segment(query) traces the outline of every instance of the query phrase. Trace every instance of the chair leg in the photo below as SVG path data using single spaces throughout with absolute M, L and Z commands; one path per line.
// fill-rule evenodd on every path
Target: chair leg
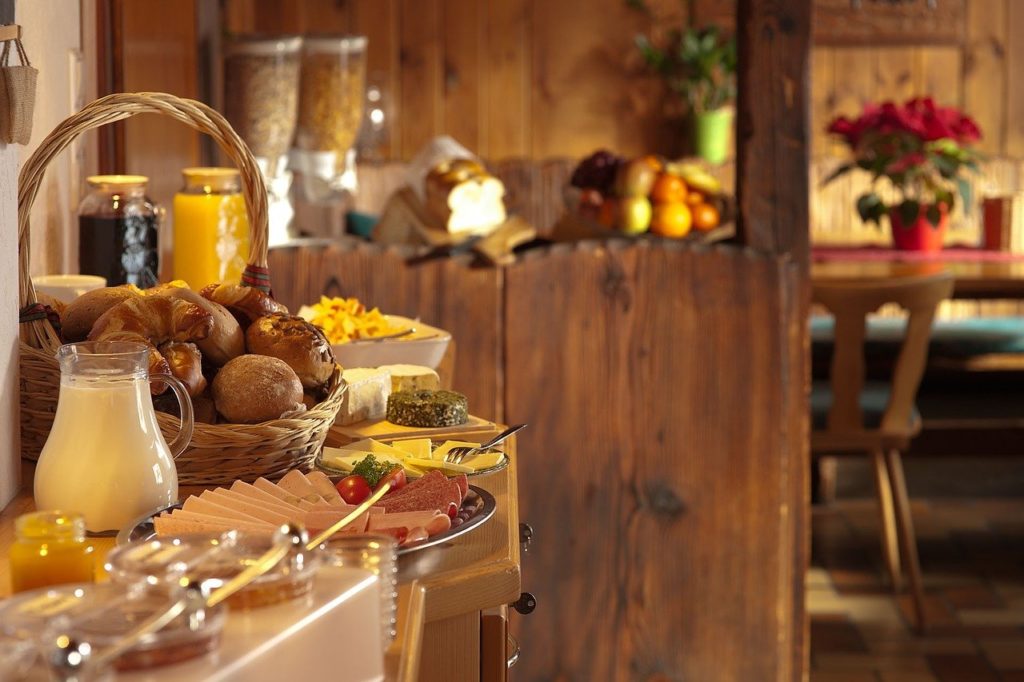
M 826 456 L 818 458 L 815 462 L 815 470 L 817 481 L 815 491 L 816 502 L 823 505 L 830 505 L 834 503 L 836 498 L 837 476 L 837 457 Z
M 885 459 L 884 453 L 879 450 L 871 452 L 879 506 L 882 550 L 891 586 L 894 591 L 899 592 L 902 586 L 902 580 L 900 554 L 897 535 L 897 523 L 894 509 L 892 489 Z
M 916 627 L 919 632 L 924 632 L 927 626 L 925 618 L 923 585 L 915 534 L 900 452 L 896 450 L 890 450 L 887 454 L 886 461 L 893 494 L 901 552 L 906 569 L 916 618 Z

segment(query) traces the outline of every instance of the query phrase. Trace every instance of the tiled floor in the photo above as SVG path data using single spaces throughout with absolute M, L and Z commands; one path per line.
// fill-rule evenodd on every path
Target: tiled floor
M 811 619 L 811 682 L 983 682 L 999 680 L 1024 682 L 1024 499 L 1016 500 L 956 500 L 914 501 L 913 509 L 923 570 L 930 629 L 925 636 L 917 636 L 910 627 L 911 604 L 906 596 L 895 598 L 883 581 L 876 506 L 873 500 L 839 502 L 826 509 L 815 509 L 813 517 L 812 566 L 808 578 L 808 596 Z

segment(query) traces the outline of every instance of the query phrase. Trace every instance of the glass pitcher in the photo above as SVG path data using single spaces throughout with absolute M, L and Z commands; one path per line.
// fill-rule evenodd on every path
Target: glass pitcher
M 116 531 L 142 516 L 174 503 L 179 493 L 174 460 L 190 443 L 193 429 L 192 405 L 185 387 L 172 375 L 148 373 L 149 348 L 143 344 L 124 342 L 93 342 L 62 345 L 57 354 L 61 372 L 59 402 L 51 431 L 38 460 L 34 483 L 35 504 L 38 509 L 61 509 L 81 513 L 91 534 Z M 181 430 L 169 447 L 159 428 L 149 391 L 149 380 L 164 382 L 173 390 L 181 406 Z

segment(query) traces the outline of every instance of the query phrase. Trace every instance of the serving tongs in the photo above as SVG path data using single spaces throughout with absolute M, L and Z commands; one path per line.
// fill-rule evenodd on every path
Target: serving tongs
M 308 541 L 308 534 L 301 525 L 289 523 L 281 526 L 275 534 L 273 546 L 239 573 L 221 584 L 216 578 L 198 582 L 182 576 L 177 582 L 180 596 L 165 609 L 154 614 L 127 633 L 113 645 L 101 651 L 95 651 L 89 643 L 65 633 L 59 634 L 54 638 L 47 662 L 54 676 L 63 682 L 85 682 L 101 675 L 121 656 L 143 641 L 146 637 L 163 629 L 184 613 L 188 613 L 188 630 L 197 631 L 205 622 L 207 609 L 214 608 L 269 571 L 294 551 L 301 551 Z

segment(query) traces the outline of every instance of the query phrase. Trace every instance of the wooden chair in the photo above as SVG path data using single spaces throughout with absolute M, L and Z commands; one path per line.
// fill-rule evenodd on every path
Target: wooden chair
M 947 273 L 932 276 L 881 280 L 876 283 L 839 283 L 813 286 L 813 301 L 825 307 L 835 318 L 833 355 L 829 382 L 814 385 L 811 396 L 812 426 L 811 450 L 814 457 L 842 454 L 866 453 L 871 456 L 878 493 L 881 519 L 883 553 L 894 590 L 901 588 L 901 561 L 907 573 L 918 629 L 924 629 L 925 623 L 921 575 L 901 456 L 921 427 L 921 420 L 914 403 L 926 363 L 930 332 L 937 305 L 952 294 L 953 280 Z M 864 361 L 865 317 L 887 303 L 895 303 L 908 312 L 907 327 L 890 383 L 865 383 Z

